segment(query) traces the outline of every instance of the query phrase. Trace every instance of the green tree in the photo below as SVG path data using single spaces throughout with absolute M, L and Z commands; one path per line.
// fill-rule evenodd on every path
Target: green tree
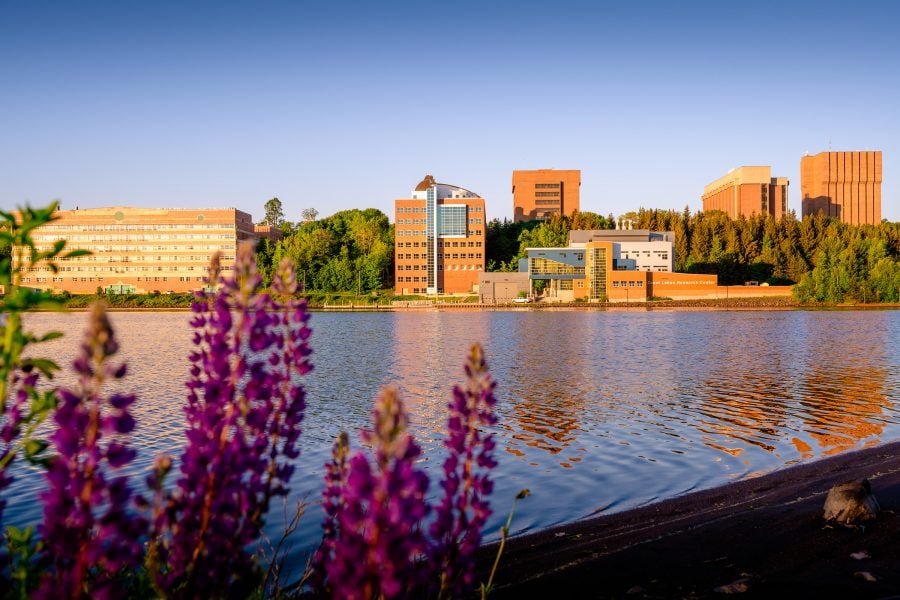
M 280 227 L 284 220 L 284 215 L 282 203 L 276 196 L 265 203 L 264 208 L 265 217 L 263 223 L 272 227 Z

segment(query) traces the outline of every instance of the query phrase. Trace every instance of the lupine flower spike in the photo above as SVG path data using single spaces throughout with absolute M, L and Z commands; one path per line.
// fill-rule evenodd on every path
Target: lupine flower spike
M 79 354 L 73 365 L 79 380 L 73 388 L 58 390 L 60 404 L 54 417 L 57 428 L 50 439 L 57 455 L 50 459 L 47 472 L 48 488 L 41 496 L 44 503 L 44 521 L 39 530 L 45 546 L 45 558 L 50 564 L 36 596 L 40 598 L 126 597 L 129 589 L 115 576 L 126 574 L 141 564 L 143 551 L 141 543 L 147 529 L 146 520 L 127 512 L 133 496 L 126 476 L 113 477 L 115 471 L 127 465 L 136 453 L 122 441 L 136 426 L 128 408 L 135 402 L 135 395 L 116 393 L 105 399 L 101 388 L 107 380 L 119 380 L 126 375 L 126 365 L 110 362 L 119 349 L 104 308 L 100 303 L 93 305 L 90 323 Z
M 296 280 L 290 262 L 280 265 L 273 287 L 280 301 L 260 291 L 262 280 L 256 269 L 252 245 L 244 242 L 238 250 L 232 277 L 219 277 L 220 265 L 216 256 L 210 270 L 210 286 L 220 285 L 216 293 L 200 295 L 192 307 L 195 349 L 192 353 L 187 406 L 187 444 L 181 458 L 180 476 L 164 510 L 157 511 L 154 533 L 157 587 L 179 597 L 239 595 L 255 584 L 256 566 L 247 547 L 257 540 L 272 496 L 286 496 L 293 467 L 289 462 L 299 456 L 297 445 L 306 396 L 298 378 L 310 370 L 308 338 L 310 334 L 305 301 L 295 300 Z
M 454 387 L 452 400 L 449 405 L 448 434 L 445 444 L 449 453 L 443 465 L 444 476 L 442 481 L 443 495 L 430 531 L 434 544 L 431 551 L 432 571 L 440 577 L 440 598 L 461 598 L 474 585 L 475 552 L 482 541 L 482 531 L 492 511 L 487 499 L 494 487 L 488 473 L 498 464 L 492 455 L 495 447 L 494 435 L 485 431 L 496 423 L 494 390 L 495 385 L 488 372 L 481 346 L 476 344 L 471 349 L 465 369 L 466 381 L 463 387 Z
M 395 598 L 411 597 L 422 582 L 422 570 L 417 562 L 427 548 L 420 524 L 429 511 L 425 500 L 428 484 L 427 475 L 414 464 L 421 451 L 407 430 L 408 419 L 395 389 L 386 388 L 377 397 L 373 412 L 373 429 L 362 433 L 363 442 L 371 446 L 375 458 L 371 463 L 365 452 L 357 452 L 349 461 L 346 485 L 340 494 L 341 508 L 337 516 L 337 524 L 332 557 L 326 561 L 327 578 L 331 588 L 332 597 L 344 599 Z

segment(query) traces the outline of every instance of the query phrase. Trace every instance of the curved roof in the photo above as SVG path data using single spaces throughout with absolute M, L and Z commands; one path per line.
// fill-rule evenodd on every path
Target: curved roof
M 426 175 L 424 179 L 416 186 L 415 191 L 425 191 L 431 186 L 436 184 L 435 178 L 431 175 Z
M 426 191 L 433 186 L 441 186 L 445 188 L 449 188 L 462 191 L 474 197 L 480 198 L 480 195 L 465 188 L 451 184 L 436 182 L 435 178 L 431 175 L 426 175 L 424 179 L 417 185 L 414 191 L 418 192 L 421 191 Z

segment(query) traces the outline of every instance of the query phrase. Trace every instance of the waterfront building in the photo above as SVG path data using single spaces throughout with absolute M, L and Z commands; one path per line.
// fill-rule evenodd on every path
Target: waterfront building
M 459 186 L 436 182 L 433 176 L 427 175 L 411 193 L 411 197 L 395 200 L 395 290 L 397 294 L 448 294 L 477 292 L 479 274 L 485 268 L 485 239 L 487 222 L 484 199 L 477 194 Z
M 717 298 L 718 294 L 717 276 L 642 270 L 637 270 L 635 260 L 621 258 L 623 245 L 628 244 L 606 241 L 591 241 L 577 247 L 559 248 L 527 248 L 529 280 L 545 280 L 544 297 L 549 301 L 563 302 L 580 300 L 592 302 L 602 301 L 617 302 L 643 302 L 652 297 L 663 297 L 677 299 Z
M 839 219 L 843 222 L 856 225 L 867 224 L 875 225 L 881 222 L 882 151 L 830 151 L 801 157 L 801 176 L 802 216 L 814 215 L 820 212 Z
M 649 230 L 571 230 L 569 236 L 569 247 L 583 247 L 590 242 L 608 241 L 613 243 L 614 260 L 623 261 L 632 261 L 630 269 L 641 271 L 666 272 L 674 272 L 674 247 L 675 236 L 674 232 L 653 232 Z
M 655 297 L 679 300 L 712 299 L 737 297 L 790 296 L 791 286 L 718 286 L 716 275 L 677 273 L 672 270 L 674 235 L 670 232 L 652 232 L 645 230 L 631 231 L 573 231 L 570 235 L 570 246 L 563 248 L 527 248 L 527 259 L 519 269 L 529 275 L 529 296 L 537 281 L 544 281 L 541 301 L 558 302 L 582 301 L 643 302 Z
M 234 208 L 182 209 L 122 207 L 108 207 L 76 210 L 59 210 L 54 213 L 56 220 L 37 229 L 32 236 L 39 250 L 49 249 L 59 240 L 65 240 L 67 250 L 81 249 L 89 251 L 90 255 L 58 261 L 59 271 L 54 273 L 45 265 L 39 264 L 23 276 L 22 284 L 30 287 L 75 293 L 94 293 L 98 291 L 113 293 L 190 292 L 204 288 L 210 259 L 215 252 L 222 252 L 221 266 L 226 272 L 233 267 L 237 242 L 255 239 L 254 225 L 250 215 Z
M 512 176 L 513 212 L 513 222 L 536 220 L 544 220 L 555 214 L 571 215 L 575 211 L 580 210 L 580 198 L 581 170 L 574 170 L 538 169 L 540 170 L 514 170 Z
M 778 219 L 788 212 L 788 179 L 783 177 L 771 178 L 771 166 L 743 166 L 732 170 L 725 175 L 705 186 L 702 197 L 703 211 L 719 210 L 726 213 L 730 218 L 735 219 L 742 215 L 748 217 L 754 214 L 765 216 L 771 215 Z

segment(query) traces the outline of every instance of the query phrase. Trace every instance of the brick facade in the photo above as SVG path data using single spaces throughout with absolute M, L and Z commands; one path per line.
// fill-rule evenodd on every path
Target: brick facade
M 801 188 L 803 217 L 821 212 L 847 223 L 856 225 L 881 223 L 882 151 L 860 151 L 856 152 L 825 152 L 801 158 Z

